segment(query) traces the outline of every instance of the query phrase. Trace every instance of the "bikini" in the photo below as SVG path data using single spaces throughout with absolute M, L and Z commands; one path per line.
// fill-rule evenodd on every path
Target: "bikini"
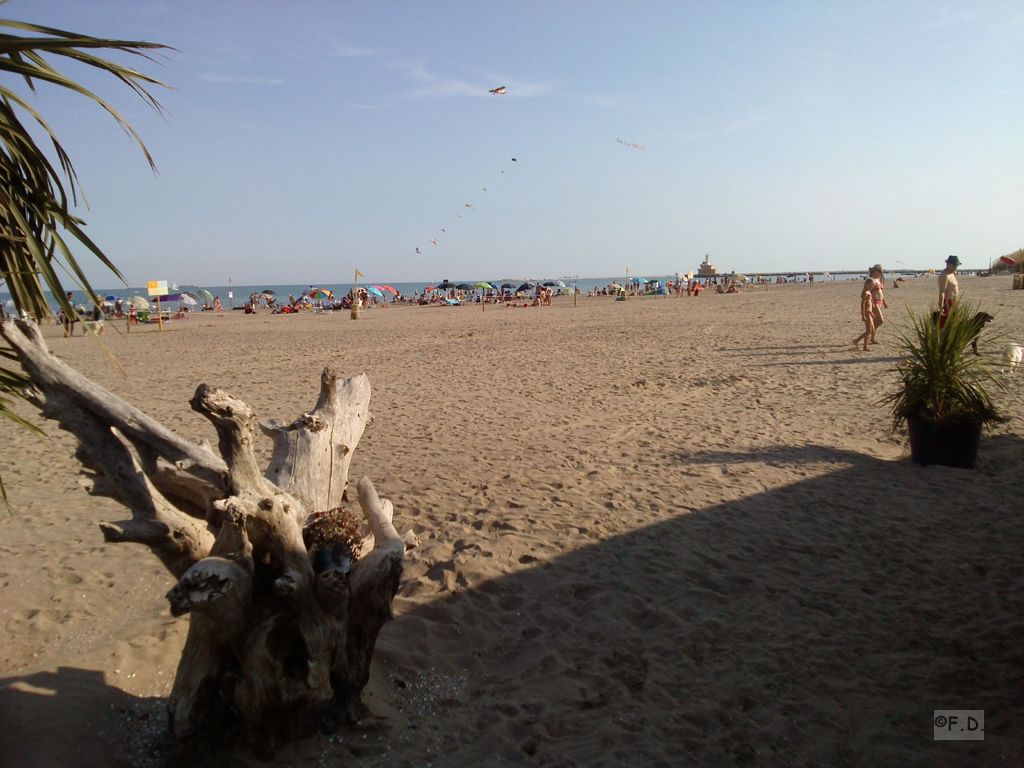
M 873 284 L 871 291 L 873 302 L 876 306 L 881 306 L 883 303 L 883 289 L 879 279 L 873 279 Z

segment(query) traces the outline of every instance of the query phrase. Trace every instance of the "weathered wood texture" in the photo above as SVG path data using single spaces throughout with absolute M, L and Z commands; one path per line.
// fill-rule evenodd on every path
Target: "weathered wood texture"
M 188 745 L 244 741 L 261 753 L 272 752 L 278 743 L 310 731 L 325 722 L 357 718 L 377 635 L 391 615 L 403 563 L 404 545 L 393 524 L 392 502 L 380 499 L 371 481 L 364 477 L 357 483 L 358 497 L 366 529 L 362 538 L 356 516 L 344 507 L 350 462 L 369 418 L 370 383 L 365 374 L 343 379 L 325 368 L 317 406 L 291 423 L 269 422 L 259 426 L 275 443 L 267 472 L 260 471 L 253 447 L 257 428 L 256 416 L 244 402 L 206 384 L 198 387 L 190 405 L 210 421 L 218 434 L 218 456 L 208 445 L 192 444 L 52 356 L 34 322 L 8 319 L 0 323 L 0 332 L 36 386 L 30 398 L 44 414 L 78 437 L 80 462 L 105 478 L 93 491 L 114 497 L 132 512 L 129 520 L 100 525 L 108 541 L 141 543 L 149 547 L 179 580 L 167 595 L 174 616 L 190 614 L 189 630 L 169 701 L 170 726 L 175 738 Z

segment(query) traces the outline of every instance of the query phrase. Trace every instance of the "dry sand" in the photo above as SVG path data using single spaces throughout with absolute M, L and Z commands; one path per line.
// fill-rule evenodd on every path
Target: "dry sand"
M 322 367 L 370 374 L 374 420 L 356 452 L 351 477 L 367 474 L 395 504 L 397 528 L 418 533 L 396 601 L 396 619 L 383 630 L 365 699 L 375 717 L 356 728 L 291 745 L 266 765 L 445 766 L 496 765 L 596 766 L 600 765 L 1017 766 L 1024 764 L 1024 519 L 1020 516 L 1024 454 L 1024 370 L 1001 401 L 1012 420 L 984 437 L 977 471 L 915 466 L 877 399 L 895 386 L 892 324 L 933 300 L 933 278 L 888 291 L 890 323 L 867 354 L 849 344 L 860 331 L 856 283 L 779 286 L 700 298 L 560 299 L 551 308 L 408 307 L 326 316 L 197 315 L 169 327 L 64 340 L 56 327 L 44 329 L 55 354 L 189 438 L 213 438 L 212 428 L 186 405 L 200 381 L 223 387 L 251 403 L 261 417 L 291 419 L 314 404 Z M 87 495 L 69 436 L 48 425 L 45 442 L 5 423 L 1 469 L 11 500 L 0 551 L 0 766 L 159 766 L 168 763 L 163 710 L 187 624 L 170 616 L 163 595 L 173 582 L 147 549 L 104 544 L 96 523 L 128 516 L 111 501 Z M 964 293 L 998 317 L 990 330 L 1024 336 L 1024 291 L 1009 291 L 1008 279 L 967 278 Z M 932 710 L 946 708 L 986 710 L 984 742 L 933 742 Z

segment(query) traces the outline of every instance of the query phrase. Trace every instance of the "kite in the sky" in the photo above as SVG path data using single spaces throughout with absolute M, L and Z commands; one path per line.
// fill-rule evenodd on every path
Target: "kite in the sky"
M 487 188 L 485 187 L 482 188 L 483 191 L 487 191 Z
M 421 251 L 419 247 L 416 247 L 415 250 L 416 254 L 421 254 Z
M 504 95 L 507 91 L 506 86 L 501 86 L 489 90 L 489 93 L 496 95 Z
M 438 244 L 436 239 L 431 239 L 432 244 L 435 246 L 439 245 Z
M 444 228 L 440 228 L 442 229 L 440 231 L 445 233 L 448 231 Z
M 511 159 L 512 162 L 517 162 L 517 158 L 513 157 Z
M 615 141 L 626 146 L 639 150 L 646 150 L 646 146 L 631 142 L 626 141 L 620 138 L 616 138 Z
M 471 209 L 473 208 L 473 204 L 467 203 L 465 203 L 464 206 Z

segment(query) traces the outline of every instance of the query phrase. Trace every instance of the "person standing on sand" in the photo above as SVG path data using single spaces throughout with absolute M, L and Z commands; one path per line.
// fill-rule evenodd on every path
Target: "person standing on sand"
M 861 318 L 865 325 L 865 331 L 853 341 L 855 348 L 861 342 L 863 342 L 863 350 L 868 351 L 868 346 L 874 331 L 873 304 L 872 295 L 870 291 L 865 288 L 861 291 L 860 298 Z
M 869 276 L 865 283 L 865 290 L 871 294 L 873 327 L 869 343 L 877 343 L 875 336 L 878 328 L 884 323 L 882 308 L 888 309 L 888 305 L 884 298 L 883 268 L 879 263 L 869 269 Z
M 860 296 L 861 317 L 865 324 L 865 332 L 853 341 L 855 347 L 863 340 L 863 348 L 866 352 L 869 343 L 877 343 L 875 336 L 878 327 L 884 323 L 882 308 L 888 308 L 883 291 L 883 268 L 879 263 L 869 268 L 869 276 L 865 279 Z
M 68 305 L 72 307 L 71 314 L 66 314 L 61 308 L 60 318 L 63 328 L 65 337 L 73 336 L 74 323 L 78 322 L 78 317 L 73 304 L 73 293 L 69 290 L 66 295 Z
M 939 328 L 944 326 L 950 312 L 957 302 L 959 297 L 959 287 L 955 272 L 960 263 L 959 257 L 950 254 L 946 260 L 946 266 L 938 278 L 939 300 Z

